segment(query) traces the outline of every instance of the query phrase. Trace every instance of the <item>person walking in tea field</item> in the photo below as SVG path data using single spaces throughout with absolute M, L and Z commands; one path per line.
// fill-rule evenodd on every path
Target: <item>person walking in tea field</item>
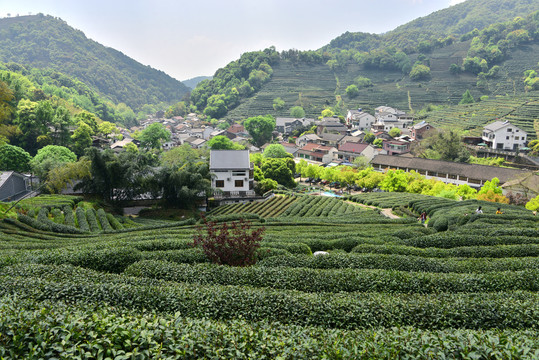
M 425 211 L 423 211 L 420 215 L 419 221 L 420 220 L 422 224 L 425 224 L 427 217 L 427 215 Z

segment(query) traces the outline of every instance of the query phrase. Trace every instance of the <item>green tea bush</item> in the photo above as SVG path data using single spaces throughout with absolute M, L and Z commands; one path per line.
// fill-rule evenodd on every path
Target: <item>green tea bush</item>
M 90 208 L 86 210 L 86 218 L 88 222 L 90 229 L 91 232 L 98 232 L 102 229 L 99 226 L 96 216 L 96 212 L 94 208 Z
M 74 227 L 76 226 L 72 208 L 69 206 L 67 205 L 62 208 L 64 216 L 64 220 L 65 224 L 66 225 Z
M 76 212 L 75 212 L 78 225 L 79 228 L 83 231 L 89 232 L 90 228 L 86 217 L 86 211 L 82 208 L 81 207 L 77 207 Z
M 97 212 L 97 217 L 99 220 L 100 225 L 101 223 L 101 229 L 102 227 L 103 231 L 112 231 L 113 229 L 109 222 L 109 221 L 105 212 L 101 207 Z

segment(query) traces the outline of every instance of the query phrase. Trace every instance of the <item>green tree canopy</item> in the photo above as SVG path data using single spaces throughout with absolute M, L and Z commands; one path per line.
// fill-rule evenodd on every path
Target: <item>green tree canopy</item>
M 359 94 L 359 90 L 357 86 L 353 84 L 347 87 L 345 91 L 349 98 L 354 98 L 358 96 Z
M 168 141 L 171 135 L 164 125 L 160 123 L 153 123 L 141 132 L 139 138 L 142 147 L 150 149 L 160 149 L 163 141 Z
M 278 183 L 287 187 L 291 188 L 296 186 L 293 175 L 293 171 L 295 170 L 295 163 L 293 159 L 279 159 L 269 158 L 263 161 L 261 169 L 265 179 L 273 179 Z
M 210 149 L 215 150 L 240 150 L 245 149 L 243 148 L 245 147 L 240 144 L 235 143 L 227 137 L 222 135 L 219 135 L 214 137 L 208 141 L 207 145 Z
M 243 124 L 245 128 L 249 133 L 252 137 L 255 145 L 260 146 L 272 139 L 272 133 L 275 129 L 276 122 L 274 118 L 270 114 L 265 116 L 259 116 L 248 118 Z
M 287 152 L 286 151 L 283 145 L 279 144 L 272 144 L 267 146 L 264 150 L 263 154 L 264 158 L 281 158 L 292 157 L 292 155 Z
M 46 180 L 48 176 L 49 172 L 67 163 L 72 163 L 77 161 L 77 155 L 67 148 L 62 146 L 53 145 L 49 145 L 39 149 L 35 157 L 31 160 L 30 164 L 34 173 L 42 180 Z
M 469 90 L 466 90 L 462 97 L 461 102 L 460 100 L 459 104 L 470 104 L 475 102 L 475 101 Z
M 71 148 L 78 156 L 82 156 L 87 148 L 91 146 L 92 142 L 92 138 L 91 137 L 93 133 L 92 128 L 87 124 L 81 120 L 76 124 L 78 125 L 77 129 L 76 129 L 71 137 L 72 143 Z
M 31 158 L 30 154 L 23 149 L 19 147 L 7 144 L 3 144 L 5 145 L 0 145 L 0 171 L 9 171 L 26 172 L 30 170 L 30 164 Z
M 394 127 L 392 128 L 391 128 L 388 134 L 392 137 L 394 138 L 400 136 L 402 132 L 399 128 L 395 127 Z
M 412 68 L 409 75 L 412 80 L 415 81 L 426 80 L 430 79 L 431 75 L 430 69 L 428 66 L 421 64 L 415 64 Z
M 305 116 L 305 112 L 302 106 L 295 106 L 291 108 L 290 109 L 290 116 L 294 118 L 304 118 Z
M 278 97 L 273 100 L 273 107 L 275 111 L 279 111 L 283 109 L 284 109 L 285 105 L 285 101 L 283 100 L 279 97 Z

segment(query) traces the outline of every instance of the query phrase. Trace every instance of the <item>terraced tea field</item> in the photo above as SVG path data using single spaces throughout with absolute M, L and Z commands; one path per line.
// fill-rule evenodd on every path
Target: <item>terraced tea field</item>
M 276 196 L 262 203 L 217 208 L 207 217 L 216 221 L 230 221 L 241 217 L 250 219 L 254 227 L 264 226 L 265 230 L 258 263 L 248 268 L 211 265 L 202 251 L 190 245 L 197 228 L 192 219 L 182 222 L 157 221 L 129 228 L 105 229 L 96 215 L 98 229 L 91 231 L 67 224 L 67 204 L 48 205 L 44 202 L 35 207 L 47 206 L 50 216 L 37 208 L 31 224 L 9 219 L 0 223 L 0 358 L 184 358 L 285 359 L 462 358 L 533 358 L 539 356 L 539 219 L 524 208 L 502 205 L 503 215 L 495 215 L 496 204 L 474 201 L 458 201 L 406 194 L 375 193 L 352 196 L 344 200 L 312 196 Z M 360 204 L 405 209 L 409 216 L 392 220 Z M 61 216 L 65 217 L 61 228 L 33 228 Z M 428 228 L 419 224 L 415 218 L 421 210 L 429 214 Z M 483 206 L 484 214 L 472 214 L 478 205 Z M 312 256 L 314 251 L 327 251 L 328 255 Z M 77 232 L 58 231 L 74 228 Z

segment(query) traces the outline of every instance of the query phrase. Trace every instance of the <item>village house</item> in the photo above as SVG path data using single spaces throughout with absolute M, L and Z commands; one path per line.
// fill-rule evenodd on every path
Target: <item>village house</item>
M 214 198 L 223 199 L 228 199 L 232 202 L 238 202 L 246 198 L 255 196 L 254 187 L 254 167 L 249 158 L 249 150 L 210 150 L 210 171 L 212 175 L 212 188 L 216 190 Z
M 276 126 L 275 130 L 280 133 L 284 135 L 289 135 L 294 131 L 298 129 L 312 125 L 314 123 L 314 119 L 310 118 L 287 118 L 277 117 L 276 120 Z
M 321 140 L 319 136 L 315 134 L 306 134 L 302 135 L 296 139 L 296 145 L 301 148 L 302 147 L 309 143 L 319 143 L 320 139 Z
M 396 140 L 392 139 L 394 140 L 387 140 L 383 141 L 382 145 L 382 149 L 386 151 L 388 155 L 398 155 L 410 152 L 410 142 L 406 141 L 402 141 Z
M 0 202 L 8 202 L 17 200 L 31 192 L 31 184 L 30 177 L 13 171 L 0 171 Z
M 451 183 L 457 185 L 467 184 L 474 188 L 479 188 L 483 186 L 486 181 L 490 181 L 495 177 L 500 180 L 500 185 L 530 173 L 529 171 L 525 170 L 506 168 L 492 166 L 462 163 L 403 156 L 377 155 L 370 163 L 376 171 L 384 171 L 388 169 L 401 169 L 407 172 L 414 171 L 424 176 L 428 179 L 432 178 L 447 183 Z
M 345 136 L 345 135 L 334 133 L 322 133 L 319 140 L 318 141 L 319 144 L 327 146 L 337 147 L 338 145 Z
M 527 139 L 527 133 L 521 129 L 513 125 L 508 121 L 496 121 L 485 126 L 482 135 L 482 139 L 491 149 L 506 150 L 515 150 L 526 146 Z
M 333 154 L 335 160 L 342 160 L 349 163 L 353 163 L 356 158 L 363 156 L 369 161 L 371 161 L 377 153 L 376 149 L 372 145 L 364 143 L 359 143 L 347 142 L 339 146 L 338 151 Z
M 326 164 L 331 162 L 333 158 L 333 153 L 337 151 L 337 148 L 313 143 L 309 143 L 304 146 L 297 151 L 296 156 L 297 158 L 309 160 L 318 162 Z
M 435 130 L 433 126 L 428 123 L 424 121 L 421 121 L 411 127 L 411 138 L 414 140 L 422 140 L 427 132 L 431 132 Z
M 333 118 L 324 118 L 321 123 L 317 126 L 316 134 L 319 136 L 324 133 L 334 133 L 344 135 L 346 135 L 348 131 L 348 128 L 344 125 L 337 119 Z
M 346 118 L 346 125 L 351 129 L 355 129 L 363 131 L 369 131 L 374 123 L 376 122 L 376 118 L 372 115 L 368 113 L 363 111 L 360 107 L 359 109 L 348 110 Z
M 232 134 L 236 136 L 243 137 L 248 137 L 249 135 L 248 130 L 247 132 L 243 125 L 235 123 L 234 122 L 226 131 L 230 134 Z

